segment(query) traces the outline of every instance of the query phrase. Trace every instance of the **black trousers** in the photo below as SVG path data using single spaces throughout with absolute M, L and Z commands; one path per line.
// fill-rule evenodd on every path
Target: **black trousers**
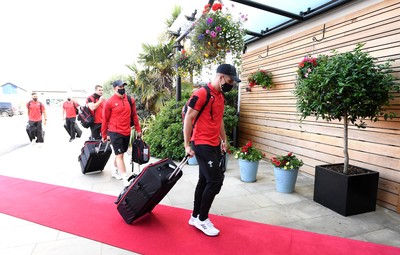
M 66 118 L 66 124 L 68 128 L 70 133 L 70 137 L 71 139 L 75 139 L 76 132 L 75 129 L 76 117 L 72 117 L 74 118 Z
M 36 137 L 36 143 L 43 143 L 44 141 L 43 136 L 42 121 L 29 121 L 29 132 L 31 137 Z
M 199 219 L 203 221 L 208 218 L 209 211 L 216 195 L 219 193 L 223 184 L 224 174 L 219 167 L 219 163 L 221 156 L 220 146 L 196 145 L 192 144 L 192 147 L 195 152 L 196 158 L 198 162 L 199 166 L 199 179 L 195 191 L 194 197 L 194 201 L 193 216 L 199 215 Z
M 95 123 L 90 127 L 91 133 L 91 138 L 89 139 L 96 140 L 100 140 L 102 139 L 101 132 L 101 123 Z

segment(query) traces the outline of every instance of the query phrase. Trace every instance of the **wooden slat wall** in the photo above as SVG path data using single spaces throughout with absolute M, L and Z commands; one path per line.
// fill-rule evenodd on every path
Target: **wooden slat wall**
M 377 57 L 379 62 L 384 62 L 389 59 L 393 59 L 393 75 L 400 79 L 400 1 L 388 0 L 336 19 L 325 24 L 326 28 L 325 37 L 321 42 L 313 42 L 312 37 L 320 39 L 322 35 L 322 26 L 316 27 L 246 53 L 243 57 L 242 74 L 243 83 L 241 87 L 239 137 L 239 143 L 242 144 L 251 139 L 256 146 L 264 151 L 268 158 L 276 154 L 280 154 L 292 151 L 302 159 L 305 164 L 301 170 L 314 176 L 314 169 L 316 165 L 343 162 L 343 124 L 337 121 L 327 122 L 310 117 L 302 121 L 296 107 L 296 99 L 293 94 L 295 84 L 297 65 L 305 55 L 331 54 L 331 50 L 335 49 L 341 52 L 353 50 L 358 42 L 365 42 L 364 50 L 369 52 L 372 56 Z M 378 197 L 378 204 L 400 213 L 400 117 L 387 121 L 367 122 L 368 128 L 360 130 L 352 125 L 349 130 L 349 152 L 351 164 L 380 172 L 380 179 Z M 246 91 L 246 82 L 248 74 L 258 69 L 266 69 L 272 72 L 275 86 L 272 90 L 265 90 L 257 86 L 250 92 Z M 400 93 L 392 92 L 395 97 L 388 109 L 400 116 Z

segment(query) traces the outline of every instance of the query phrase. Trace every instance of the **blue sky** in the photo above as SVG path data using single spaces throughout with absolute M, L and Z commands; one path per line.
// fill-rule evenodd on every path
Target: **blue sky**
M 95 84 L 100 84 L 109 79 L 114 75 L 130 73 L 124 65 L 133 63 L 140 52 L 142 43 L 155 44 L 158 36 L 165 27 L 164 20 L 170 16 L 173 5 L 180 5 L 191 12 L 195 9 L 194 2 L 198 5 L 199 1 L 193 0 L 173 0 L 151 1 L 119 0 L 56 0 L 13 0 L 0 2 L 0 84 L 11 82 L 27 90 L 48 89 L 55 88 L 66 89 L 71 88 L 76 89 L 83 88 L 91 90 Z

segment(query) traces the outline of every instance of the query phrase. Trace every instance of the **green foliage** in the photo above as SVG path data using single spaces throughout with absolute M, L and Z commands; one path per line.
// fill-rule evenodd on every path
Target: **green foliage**
M 223 118 L 226 135 L 227 135 L 228 139 L 226 140 L 231 141 L 233 140 L 233 130 L 238 124 L 239 119 L 236 113 L 237 112 L 236 108 L 233 107 L 229 105 L 225 105 L 225 109 Z
M 254 147 L 251 141 L 248 141 L 245 145 L 239 148 L 232 148 L 232 152 L 233 152 L 235 158 L 240 159 L 251 161 L 258 161 L 264 158 L 264 154 L 261 151 Z
M 145 141 L 151 146 L 151 152 L 152 156 L 159 158 L 169 158 L 173 160 L 180 160 L 184 157 L 183 138 L 182 127 L 183 129 L 182 121 L 181 112 L 183 105 L 187 102 L 183 100 L 177 103 L 174 99 L 167 102 L 160 112 L 153 121 L 149 124 L 148 129 L 144 137 Z
M 384 107 L 389 105 L 389 101 L 394 97 L 389 93 L 397 87 L 391 74 L 390 65 L 389 61 L 383 64 L 375 64 L 376 60 L 367 53 L 362 51 L 363 44 L 358 44 L 352 52 L 339 53 L 333 50 L 333 56 L 319 56 L 316 60 L 316 65 L 311 62 L 310 70 L 305 73 L 298 69 L 298 74 L 305 74 L 298 76 L 297 85 L 294 92 L 297 98 L 297 106 L 302 115 L 302 120 L 308 116 L 313 115 L 318 119 L 320 117 L 328 121 L 337 120 L 341 121 L 343 118 L 344 130 L 343 142 L 344 164 L 343 170 L 344 174 L 348 173 L 349 158 L 348 149 L 348 123 L 350 122 L 360 128 L 366 128 L 364 120 L 369 119 L 375 122 L 382 115 L 385 119 L 395 117 L 394 113 L 386 115 Z M 304 68 L 300 64 L 299 69 Z M 355 123 L 359 120 L 359 124 Z
M 250 74 L 248 78 L 248 82 L 250 87 L 252 87 L 256 85 L 260 85 L 263 89 L 269 89 L 273 86 L 272 77 L 272 73 L 265 70 L 259 70 L 255 72 Z
M 328 57 L 323 55 L 317 58 L 317 64 L 307 78 L 299 79 L 294 92 L 298 99 L 297 104 L 299 110 L 304 118 L 311 115 L 325 119 L 329 121 L 336 119 L 341 120 L 346 116 L 349 121 L 354 124 L 358 120 L 360 120 L 358 127 L 365 127 L 364 119 L 369 119 L 373 121 L 377 121 L 379 116 L 385 116 L 383 106 L 388 106 L 392 96 L 389 92 L 394 89 L 393 77 L 390 73 L 390 66 L 389 62 L 382 64 L 375 64 L 374 59 L 367 53 L 361 51 L 363 45 L 359 44 L 353 52 L 339 53 L 333 50 L 333 55 Z
M 303 161 L 299 159 L 291 152 L 290 152 L 286 155 L 278 155 L 271 158 L 270 161 L 273 166 L 284 169 L 285 170 L 298 169 L 303 165 Z

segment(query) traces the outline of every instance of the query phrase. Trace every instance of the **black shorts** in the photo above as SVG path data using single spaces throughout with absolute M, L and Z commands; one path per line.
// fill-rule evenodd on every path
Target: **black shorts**
M 126 136 L 120 134 L 115 132 L 108 132 L 108 134 L 110 137 L 111 143 L 113 147 L 115 155 L 122 154 L 126 152 L 128 148 L 130 139 L 130 135 Z

